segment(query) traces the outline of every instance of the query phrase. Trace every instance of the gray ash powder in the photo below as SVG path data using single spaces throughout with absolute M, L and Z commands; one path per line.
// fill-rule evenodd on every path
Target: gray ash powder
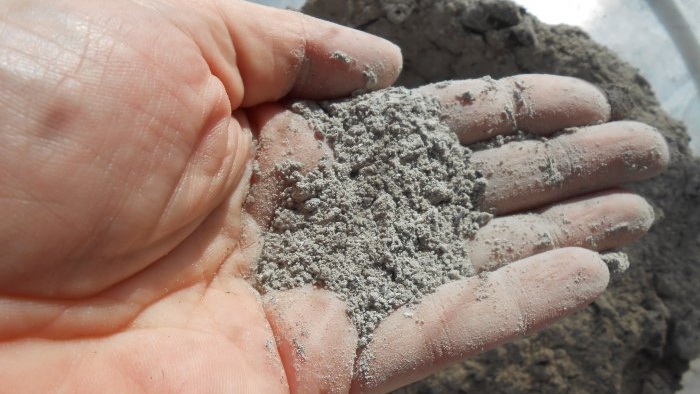
M 308 283 L 331 290 L 347 302 L 349 316 L 359 331 L 361 347 L 369 342 L 373 330 L 383 318 L 400 306 L 414 303 L 446 282 L 474 275 L 465 241 L 490 219 L 491 215 L 476 209 L 485 187 L 485 178 L 469 166 L 470 149 L 460 145 L 456 137 L 440 120 L 440 106 L 437 101 L 403 88 L 392 88 L 342 101 L 293 104 L 292 109 L 303 115 L 332 149 L 334 158 L 324 158 L 319 167 L 306 175 L 300 174 L 300 164 L 288 160 L 277 168 L 285 184 L 283 207 L 278 208 L 266 235 L 257 273 L 258 287 L 263 291 L 291 289 Z

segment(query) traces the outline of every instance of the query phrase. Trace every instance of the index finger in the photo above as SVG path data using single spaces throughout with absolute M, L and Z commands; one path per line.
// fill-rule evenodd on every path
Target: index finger
M 499 135 L 509 135 L 521 130 L 528 133 L 546 136 L 565 128 L 583 126 L 602 123 L 610 120 L 611 108 L 606 95 L 594 85 L 576 78 L 550 75 L 528 74 L 495 80 L 487 77 L 479 79 L 446 82 L 428 85 L 418 89 L 427 96 L 436 97 L 442 105 L 444 121 L 457 135 L 464 145 L 489 139 Z

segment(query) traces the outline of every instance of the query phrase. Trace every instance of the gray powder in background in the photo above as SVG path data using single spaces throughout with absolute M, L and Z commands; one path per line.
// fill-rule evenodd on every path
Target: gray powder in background
M 401 87 L 363 95 L 344 101 L 322 103 L 320 107 L 312 103 L 297 103 L 292 108 L 307 118 L 333 151 L 334 158 L 324 158 L 320 167 L 304 176 L 299 172 L 300 164 L 289 161 L 278 167 L 286 186 L 283 207 L 279 208 L 267 234 L 258 269 L 258 284 L 264 291 L 290 289 L 309 283 L 337 292 L 348 303 L 348 314 L 360 333 L 359 347 L 367 344 L 376 325 L 399 306 L 413 303 L 442 284 L 475 274 L 464 242 L 492 217 L 476 209 L 485 187 L 485 178 L 469 166 L 470 149 L 460 145 L 456 137 L 440 120 L 440 105 L 435 101 Z
M 608 267 L 612 275 L 618 275 L 624 272 L 629 268 L 630 264 L 629 259 L 626 253 L 617 251 L 619 252 L 602 253 L 601 257 Z

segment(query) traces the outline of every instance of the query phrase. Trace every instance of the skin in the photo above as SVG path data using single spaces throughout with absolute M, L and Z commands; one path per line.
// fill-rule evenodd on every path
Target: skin
M 194 0 L 35 1 L 11 0 L 0 4 L 0 251 L 0 379 L 8 392 L 381 392 L 407 384 L 451 363 L 538 329 L 588 304 L 607 287 L 608 270 L 594 251 L 622 246 L 642 236 L 654 220 L 646 201 L 615 186 L 656 176 L 669 161 L 664 138 L 648 126 L 632 122 L 607 123 L 611 112 L 605 98 L 596 88 L 575 79 L 534 75 L 501 80 L 487 90 L 483 80 L 453 82 L 447 87 L 428 86 L 420 89 L 444 103 L 446 121 L 465 144 L 521 129 L 546 136 L 566 127 L 581 127 L 578 132 L 543 141 L 527 141 L 479 152 L 473 161 L 490 179 L 484 204 L 497 215 L 469 244 L 476 266 L 487 274 L 443 286 L 411 310 L 400 309 L 378 327 L 373 342 L 357 354 L 357 334 L 344 313 L 344 303 L 328 291 L 306 288 L 260 296 L 248 281 L 261 245 L 261 233 L 275 208 L 274 164 L 293 153 L 310 169 L 323 153 L 307 124 L 278 102 L 283 98 L 325 99 L 345 96 L 359 89 L 388 87 L 396 78 L 402 61 L 398 48 L 381 39 L 297 14 L 236 1 Z M 562 178 L 551 185 L 542 176 L 541 161 L 553 164 Z M 476 94 L 473 103 L 465 103 L 457 97 L 466 89 Z M 355 60 L 345 63 L 330 56 L 339 49 Z M 378 79 L 369 85 L 362 72 L 370 68 Z M 547 233 L 551 242 L 535 245 L 539 233 Z M 260 162 L 260 175 L 252 176 L 255 156 Z

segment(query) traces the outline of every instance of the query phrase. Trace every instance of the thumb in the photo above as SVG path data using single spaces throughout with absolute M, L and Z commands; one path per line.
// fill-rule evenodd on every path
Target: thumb
M 400 49 L 392 43 L 369 34 L 304 15 L 294 11 L 277 9 L 241 1 L 202 0 L 194 4 L 187 2 L 185 7 L 209 7 L 225 24 L 225 37 L 207 35 L 212 29 L 197 29 L 200 33 L 194 33 L 213 72 L 223 81 L 234 108 L 252 106 L 289 96 L 306 99 L 322 99 L 346 96 L 356 91 L 371 90 L 390 86 L 400 74 L 402 60 Z M 216 46 L 207 42 L 213 39 L 219 42 Z

